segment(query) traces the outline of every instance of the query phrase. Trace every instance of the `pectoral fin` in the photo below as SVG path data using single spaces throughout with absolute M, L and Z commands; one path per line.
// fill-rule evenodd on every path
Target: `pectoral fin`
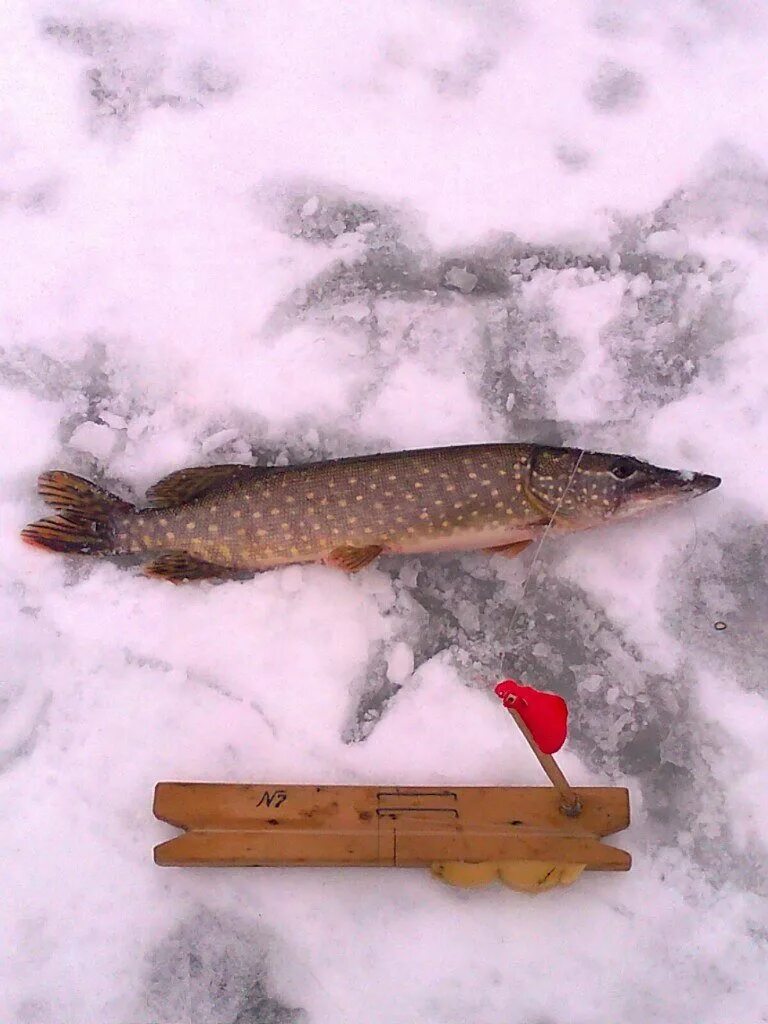
M 532 542 L 532 540 L 523 540 L 525 541 L 514 542 L 509 544 L 486 548 L 482 549 L 487 553 L 500 555 L 504 557 L 511 558 L 515 557 L 525 551 Z
M 365 547 L 343 546 L 334 549 L 324 560 L 325 564 L 339 568 L 347 572 L 353 573 L 358 571 L 371 563 L 382 553 L 383 549 L 382 545 L 370 545 Z

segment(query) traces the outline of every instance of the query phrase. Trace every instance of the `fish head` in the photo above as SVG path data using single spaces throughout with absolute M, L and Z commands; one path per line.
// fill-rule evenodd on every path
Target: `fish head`
M 566 448 L 542 448 L 536 452 L 531 462 L 528 490 L 531 498 L 552 521 L 555 528 L 570 530 L 586 529 L 610 520 L 631 518 L 643 513 L 678 504 L 716 488 L 721 482 L 720 478 L 706 474 L 660 468 L 630 456 L 584 451 Z

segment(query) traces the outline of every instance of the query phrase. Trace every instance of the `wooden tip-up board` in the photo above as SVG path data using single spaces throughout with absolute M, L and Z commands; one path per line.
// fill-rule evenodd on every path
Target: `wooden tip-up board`
M 602 838 L 625 829 L 629 823 L 629 798 L 627 789 L 599 787 L 572 789 L 551 756 L 542 752 L 512 706 L 505 703 L 553 783 L 550 787 L 433 787 L 336 786 L 162 782 L 155 787 L 154 816 L 185 831 L 154 849 L 155 862 L 162 866 L 232 866 L 427 867 L 441 880 L 459 885 L 483 884 L 497 878 L 514 889 L 533 892 L 574 881 L 584 871 L 627 871 L 631 865 L 629 853 L 602 842 Z
M 599 838 L 623 830 L 629 823 L 628 795 L 625 789 L 591 788 L 578 790 L 582 809 L 577 818 L 564 817 L 557 792 L 551 787 L 471 787 L 443 788 L 348 786 L 279 786 L 164 782 L 155 787 L 154 814 L 160 819 L 186 831 L 155 848 L 155 862 L 160 865 L 276 866 L 298 865 L 418 867 L 442 860 L 469 862 L 550 858 L 584 865 L 593 870 L 627 870 L 631 864 L 628 853 L 599 842 Z

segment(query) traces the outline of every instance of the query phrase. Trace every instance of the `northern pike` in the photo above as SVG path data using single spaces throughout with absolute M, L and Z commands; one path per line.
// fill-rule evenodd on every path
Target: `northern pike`
M 55 551 L 93 555 L 128 555 L 147 560 L 144 573 L 175 582 L 232 576 L 295 563 L 326 563 L 354 573 L 384 553 L 405 554 L 479 549 L 513 557 L 550 529 L 556 533 L 582 530 L 668 506 L 710 491 L 721 483 L 717 476 L 659 468 L 632 457 L 560 447 L 498 443 L 403 451 L 282 467 L 219 465 L 183 469 L 166 476 L 148 490 L 145 507 L 136 507 L 92 483 L 62 470 L 42 473 L 37 484 L 40 497 L 58 512 L 26 527 L 21 535 L 28 543 Z

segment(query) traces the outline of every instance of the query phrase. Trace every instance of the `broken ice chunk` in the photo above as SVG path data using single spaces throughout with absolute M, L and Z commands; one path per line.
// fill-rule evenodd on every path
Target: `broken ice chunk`
M 224 446 L 238 437 L 238 430 L 231 428 L 220 430 L 204 439 L 201 444 L 201 452 L 206 455 Z
M 478 277 L 465 268 L 454 266 L 447 271 L 444 277 L 444 283 L 446 287 L 454 288 L 465 294 L 470 294 L 478 282 Z
M 387 658 L 387 676 L 390 682 L 401 685 L 414 671 L 414 655 L 410 646 L 402 641 L 398 641 L 392 648 Z
M 115 433 L 108 425 L 88 421 L 82 424 L 76 428 L 69 440 L 69 446 L 101 460 L 107 459 L 114 449 L 116 441 Z

